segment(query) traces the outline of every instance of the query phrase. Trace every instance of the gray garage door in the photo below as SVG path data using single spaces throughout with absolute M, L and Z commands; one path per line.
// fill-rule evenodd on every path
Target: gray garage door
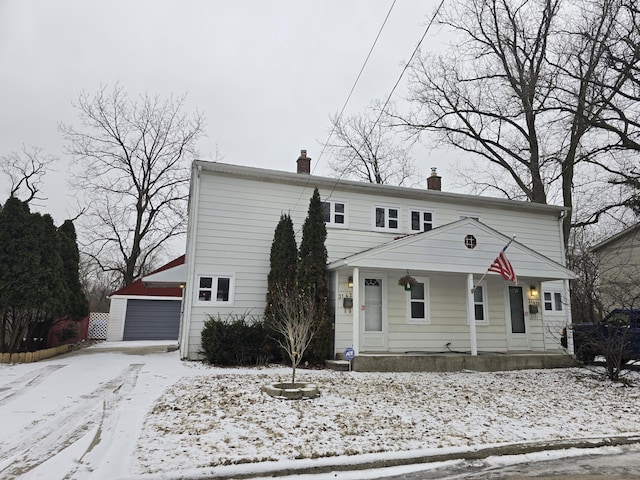
M 127 309 L 123 339 L 127 340 L 178 340 L 181 303 L 179 300 L 135 300 L 129 299 L 127 303 Z

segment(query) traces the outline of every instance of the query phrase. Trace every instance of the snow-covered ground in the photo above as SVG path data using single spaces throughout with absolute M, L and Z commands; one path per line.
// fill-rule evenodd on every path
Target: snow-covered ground
M 296 402 L 273 398 L 259 392 L 264 383 L 290 380 L 290 368 L 220 369 L 193 362 L 181 362 L 177 352 L 136 354 L 90 349 L 32 364 L 0 366 L 0 478 L 92 479 L 139 478 L 170 478 L 182 473 L 195 478 L 223 472 L 253 471 L 304 462 L 349 464 L 364 460 L 466 450 L 496 444 L 633 434 L 640 432 L 640 388 L 612 384 L 600 376 L 584 369 L 540 370 L 488 373 L 371 373 L 300 370 L 297 379 L 319 384 L 321 397 Z M 640 387 L 640 374 L 632 373 L 627 377 Z

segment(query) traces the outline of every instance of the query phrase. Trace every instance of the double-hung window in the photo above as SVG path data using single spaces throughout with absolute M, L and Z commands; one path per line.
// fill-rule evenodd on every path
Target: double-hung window
M 429 211 L 419 210 L 413 210 L 413 208 L 410 212 L 410 224 L 411 232 L 414 233 L 423 232 L 432 230 L 433 226 L 433 212 Z
M 332 200 L 327 200 L 329 201 L 322 202 L 325 224 L 330 227 L 343 228 L 347 228 L 347 218 L 346 203 Z
M 562 300 L 562 296 L 561 292 L 555 291 L 544 291 L 543 294 L 544 311 L 551 314 L 556 313 L 562 313 L 563 309 Z
M 400 208 L 395 207 L 374 206 L 374 230 L 396 232 L 400 231 Z
M 407 312 L 407 319 L 408 323 L 429 323 L 429 278 L 417 278 L 418 283 L 413 285 L 412 286 L 411 290 L 406 292 Z
M 488 324 L 487 308 L 487 304 L 486 297 L 487 299 L 486 281 L 483 281 L 476 285 L 473 295 L 474 307 L 474 315 L 476 323 L 481 324 Z
M 234 279 L 234 275 L 199 275 L 197 282 L 197 302 L 211 304 L 229 304 L 233 302 Z

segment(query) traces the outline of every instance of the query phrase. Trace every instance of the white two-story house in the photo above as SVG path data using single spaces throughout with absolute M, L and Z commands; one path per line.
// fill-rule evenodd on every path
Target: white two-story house
M 264 311 L 270 250 L 275 228 L 283 212 L 291 214 L 299 246 L 302 228 L 314 188 L 318 188 L 324 205 L 327 230 L 328 274 L 335 325 L 335 354 L 352 347 L 356 355 L 417 352 L 561 352 L 559 332 L 568 322 L 568 280 L 574 276 L 565 266 L 561 221 L 566 212 L 562 207 L 443 192 L 440 188 L 440 177 L 433 173 L 424 189 L 371 184 L 310 175 L 310 160 L 303 150 L 295 173 L 201 161 L 193 162 L 186 257 L 187 274 L 180 339 L 182 358 L 200 359 L 200 334 L 207 315 L 249 312 L 259 315 Z M 506 253 L 518 277 L 517 285 L 487 270 L 502 248 L 515 236 Z M 407 274 L 419 282 L 408 290 L 398 281 Z

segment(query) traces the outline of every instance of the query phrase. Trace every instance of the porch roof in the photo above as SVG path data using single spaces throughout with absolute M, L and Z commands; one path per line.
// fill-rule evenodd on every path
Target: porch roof
M 329 271 L 349 267 L 378 269 L 390 269 L 471 274 L 484 274 L 502 249 L 511 238 L 475 219 L 467 218 L 421 233 L 405 236 L 332 262 L 328 266 Z M 519 278 L 535 278 L 541 281 L 571 279 L 575 278 L 575 274 L 561 264 L 514 240 L 505 252 Z M 475 247 L 471 248 L 467 247 L 465 240 L 470 237 L 475 238 Z

